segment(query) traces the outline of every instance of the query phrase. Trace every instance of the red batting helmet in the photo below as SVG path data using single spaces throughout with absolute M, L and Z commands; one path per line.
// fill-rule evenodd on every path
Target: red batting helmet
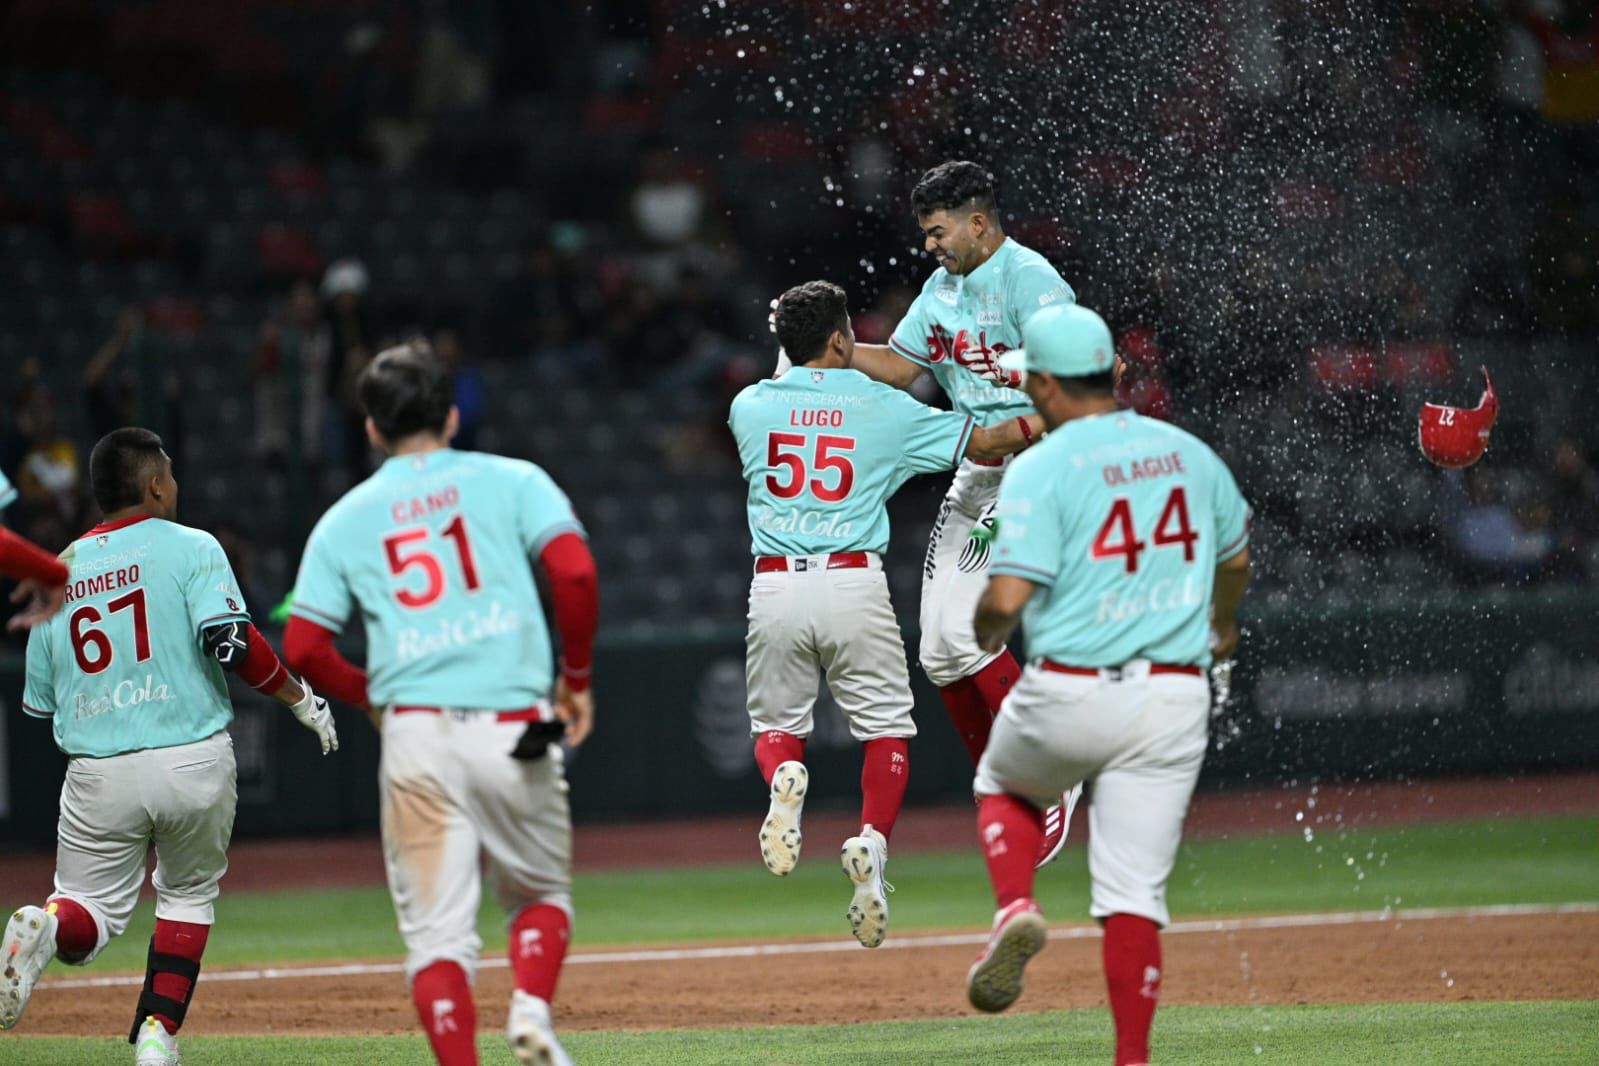
M 1474 464 L 1486 450 L 1498 410 L 1498 398 L 1484 365 L 1482 371 L 1485 383 L 1485 390 L 1476 408 L 1466 408 L 1427 403 L 1422 406 L 1419 418 L 1419 446 L 1426 458 L 1438 466 L 1449 468 L 1462 468 Z

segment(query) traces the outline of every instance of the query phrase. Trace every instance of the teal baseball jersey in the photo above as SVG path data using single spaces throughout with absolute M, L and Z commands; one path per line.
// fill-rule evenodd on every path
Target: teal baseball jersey
M 1001 484 L 997 505 L 998 525 L 990 571 L 1021 577 L 1041 586 L 1027 603 L 1023 618 L 1028 656 L 1080 667 L 1115 667 L 1139 657 L 1164 665 L 1209 665 L 1210 609 L 1216 565 L 1245 549 L 1250 511 L 1229 470 L 1206 444 L 1178 427 L 1125 410 L 1068 422 L 1012 463 Z
M 8 507 L 16 500 L 18 494 L 16 489 L 9 481 L 3 472 L 0 472 L 0 511 L 4 511 Z
M 849 551 L 885 551 L 890 537 L 886 501 L 911 475 L 953 468 L 963 456 L 975 422 L 971 416 L 934 409 L 853 369 L 816 369 L 796 365 L 779 378 L 747 386 L 732 402 L 729 420 L 749 487 L 747 508 L 754 555 L 805 555 Z
M 1035 311 L 1058 302 L 1075 302 L 1075 293 L 1044 256 L 1007 238 L 989 259 L 968 275 L 954 275 L 942 266 L 933 272 L 888 343 L 898 354 L 931 371 L 957 411 L 976 417 L 984 425 L 1032 412 L 1032 405 L 1023 392 L 997 386 L 970 369 L 969 362 L 975 355 L 990 359 L 1022 345 L 1022 325 Z
M 201 631 L 215 624 L 250 620 L 234 575 L 221 546 L 211 534 L 148 515 L 98 525 L 73 543 L 61 557 L 69 572 L 63 608 L 49 621 L 32 629 L 27 647 L 24 711 L 52 719 L 55 743 L 69 755 L 101 757 L 197 742 L 228 726 L 233 714 L 222 669 L 202 644 Z
M 323 515 L 308 540 L 296 583 L 292 613 L 338 633 L 358 609 L 365 625 L 369 696 L 374 706 L 415 705 L 490 710 L 520 710 L 548 697 L 554 679 L 551 644 L 530 561 L 554 538 L 566 532 L 584 535 L 568 499 L 544 470 L 529 462 L 481 453 L 442 449 L 391 457 L 368 479 L 352 489 Z

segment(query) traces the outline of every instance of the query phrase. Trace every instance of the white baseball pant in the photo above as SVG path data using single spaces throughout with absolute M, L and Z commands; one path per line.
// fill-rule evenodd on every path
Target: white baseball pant
M 387 876 L 406 952 L 406 981 L 434 962 L 455 961 L 473 981 L 482 945 L 476 929 L 481 890 L 480 853 L 486 853 L 491 888 L 508 917 L 533 904 L 557 905 L 571 918 L 571 827 L 562 750 L 554 743 L 539 760 L 518 760 L 510 754 L 528 723 L 499 721 L 493 712 L 455 709 L 396 712 L 384 712 L 380 771 L 381 826 Z
M 1013 793 L 1044 809 L 1079 782 L 1089 782 L 1091 914 L 1098 919 L 1118 912 L 1144 916 L 1163 926 L 1170 922 L 1165 889 L 1176 859 L 1183 821 L 1206 751 L 1210 693 L 1205 677 L 1182 674 L 1149 675 L 1149 662 L 1137 660 L 1122 667 L 1119 681 L 1103 670 L 1099 676 L 1077 676 L 1046 671 L 1030 663 L 1004 702 L 976 774 L 974 789 L 979 795 Z
M 976 673 L 997 656 L 978 647 L 972 622 L 978 601 L 987 585 L 991 540 L 973 540 L 972 533 L 979 523 L 987 523 L 991 532 L 995 502 L 1004 468 L 964 461 L 957 469 L 931 533 L 924 563 L 919 619 L 921 631 L 919 653 L 920 666 L 935 686 L 943 687 Z
M 231 737 L 224 730 L 198 742 L 98 758 L 78 756 L 69 760 L 61 793 L 54 897 L 61 896 L 80 902 L 95 921 L 98 942 L 86 958 L 65 960 L 77 964 L 91 962 L 112 938 L 125 932 L 144 880 L 148 848 L 154 843 L 158 860 L 153 877 L 158 918 L 203 925 L 213 925 L 218 884 L 227 868 L 227 852 L 237 808 L 236 765 Z
M 905 650 L 880 559 L 875 553 L 866 553 L 868 566 L 848 569 L 828 569 L 828 555 L 788 557 L 788 570 L 754 574 L 749 600 L 746 670 L 747 699 L 753 736 L 776 729 L 803 738 L 812 734 L 818 671 L 822 671 L 856 741 L 916 735 Z

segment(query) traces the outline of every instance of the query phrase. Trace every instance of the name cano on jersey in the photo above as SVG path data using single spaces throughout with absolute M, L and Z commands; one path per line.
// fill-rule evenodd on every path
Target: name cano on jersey
M 414 497 L 408 500 L 398 500 L 391 505 L 391 516 L 397 524 L 408 523 L 435 513 L 454 508 L 459 504 L 460 496 L 458 488 L 451 483 L 438 492 L 429 492 L 424 496 Z

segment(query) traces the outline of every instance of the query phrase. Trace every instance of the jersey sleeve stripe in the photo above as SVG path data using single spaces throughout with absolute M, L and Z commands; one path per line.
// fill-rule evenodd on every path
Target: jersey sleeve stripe
M 41 718 L 46 718 L 53 717 L 54 711 L 45 710 L 34 707 L 26 702 L 22 702 L 21 705 L 25 713 L 31 716 Z
M 280 660 L 272 673 L 264 682 L 252 685 L 252 688 L 264 693 L 271 693 L 282 683 L 281 679 L 288 674 Z
M 227 621 L 249 621 L 249 613 L 242 611 L 225 613 L 210 617 L 203 620 L 198 624 L 197 629 L 203 629 L 217 623 Z
M 930 367 L 931 363 L 925 355 L 913 351 L 892 336 L 888 342 L 890 348 L 900 355 L 924 367 Z
M 562 520 L 547 527 L 535 538 L 531 554 L 535 556 L 539 556 L 552 540 L 561 535 L 568 533 L 574 533 L 586 540 L 586 533 L 581 524 L 574 520 Z
M 991 573 L 1004 573 L 1024 578 L 1034 583 L 1053 584 L 1058 575 L 1043 569 L 1030 566 L 1012 561 L 1006 562 L 992 562 L 989 569 Z
M 342 631 L 346 620 L 302 602 L 296 601 L 291 608 L 291 615 L 299 615 L 326 628 L 332 629 L 336 632 Z
M 1231 543 L 1217 552 L 1216 561 L 1222 562 L 1236 555 L 1247 546 L 1250 534 L 1249 523 L 1246 519 L 1243 530 Z
M 973 416 L 967 416 L 964 426 L 959 436 L 951 465 L 958 466 L 962 460 L 975 427 Z
M 18 490 L 13 486 L 9 486 L 0 491 L 0 511 L 9 506 L 18 498 Z

